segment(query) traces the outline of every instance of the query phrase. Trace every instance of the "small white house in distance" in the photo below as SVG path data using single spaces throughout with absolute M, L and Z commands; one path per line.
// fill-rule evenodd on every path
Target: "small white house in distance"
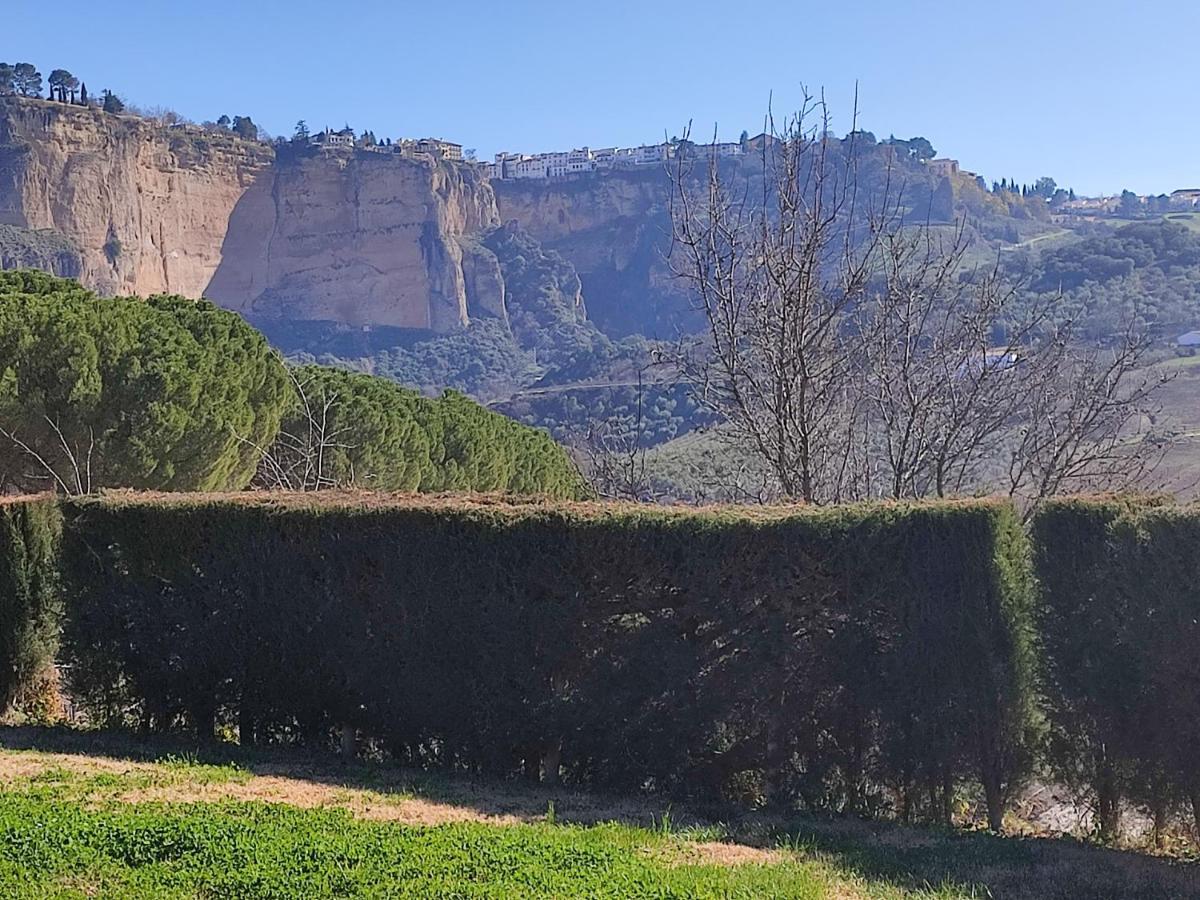
M 1002 372 L 1014 369 L 1020 364 L 1021 360 L 1017 353 L 1009 349 L 990 349 L 981 354 L 973 354 L 961 363 L 956 374 L 959 379 L 972 375 L 978 375 L 990 372 Z
M 336 132 L 326 129 L 318 134 L 313 138 L 314 142 L 325 147 L 338 147 L 340 146 L 351 147 L 355 144 L 355 134 L 353 130 L 348 127 Z
M 1175 341 L 1177 347 L 1195 350 L 1196 348 L 1200 348 L 1200 330 L 1193 330 L 1178 336 Z

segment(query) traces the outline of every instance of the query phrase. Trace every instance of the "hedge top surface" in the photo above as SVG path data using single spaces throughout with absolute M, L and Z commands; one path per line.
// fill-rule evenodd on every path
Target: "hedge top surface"
M 110 490 L 88 497 L 70 499 L 70 504 L 80 510 L 92 507 L 110 508 L 155 506 L 185 509 L 215 506 L 238 506 L 284 512 L 307 511 L 358 513 L 405 511 L 480 514 L 503 518 L 520 519 L 538 515 L 556 515 L 565 518 L 594 521 L 609 518 L 715 521 L 731 524 L 778 523 L 793 520 L 811 521 L 846 515 L 856 519 L 916 512 L 1005 511 L 1012 508 L 1007 498 L 977 498 L 943 499 L 914 502 L 879 501 L 831 506 L 784 504 L 767 506 L 725 505 L 700 506 L 639 504 L 634 502 L 597 500 L 571 501 L 537 496 L 485 493 L 402 493 L 359 491 L 289 492 L 279 491 L 219 492 L 147 492 L 124 490 Z
M 50 492 L 44 492 L 35 494 L 0 495 L 0 508 L 15 506 L 36 502 L 41 502 L 53 500 L 56 495 Z
M 1184 509 L 1197 506 L 1194 504 L 1177 504 L 1175 498 L 1167 493 L 1149 492 L 1145 493 L 1105 493 L 1072 495 L 1047 498 L 1042 504 L 1039 515 L 1065 509 L 1078 509 L 1107 510 L 1115 512 L 1123 512 L 1150 509 L 1157 509 L 1174 507 Z

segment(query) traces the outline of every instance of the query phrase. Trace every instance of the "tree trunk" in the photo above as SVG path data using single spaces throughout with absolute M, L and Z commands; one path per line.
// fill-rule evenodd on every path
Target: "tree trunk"
M 1113 774 L 1108 768 L 1101 771 L 1096 787 L 1097 793 L 1097 821 L 1100 840 L 1104 843 L 1110 843 L 1116 839 L 1120 830 L 1120 800 Z
M 1167 812 L 1165 804 L 1161 802 L 1156 802 L 1153 811 L 1152 829 L 1153 845 L 1156 850 L 1162 850 L 1165 842 L 1165 831 L 1167 819 Z
M 561 751 L 562 742 L 560 738 L 550 742 L 542 755 L 543 783 L 549 786 L 558 786 L 560 777 Z
M 952 773 L 948 769 L 943 772 L 941 791 L 941 821 L 947 826 L 953 826 L 953 814 L 954 782 Z M 1003 814 L 1001 811 L 1001 819 Z
M 783 758 L 783 746 L 778 739 L 778 730 L 773 722 L 768 721 L 765 730 L 763 769 L 763 791 L 766 808 L 773 808 L 786 803 Z
M 352 726 L 344 723 L 340 728 L 340 754 L 343 760 L 348 762 L 354 760 L 357 754 L 357 742 L 356 729 Z
M 257 742 L 255 716 L 248 703 L 244 699 L 238 710 L 238 721 L 239 743 L 242 747 L 248 747 L 255 746 Z
M 1004 798 L 1000 778 L 994 773 L 988 772 L 984 774 L 983 782 L 987 811 L 988 825 L 991 830 L 998 833 L 1003 832 L 1003 820 L 1005 808 Z
M 540 756 L 536 748 L 532 747 L 526 750 L 523 762 L 524 777 L 529 781 L 537 784 L 540 780 Z
M 194 711 L 193 716 L 197 737 L 201 743 L 209 743 L 215 741 L 216 735 L 216 709 L 210 706 L 204 706 Z

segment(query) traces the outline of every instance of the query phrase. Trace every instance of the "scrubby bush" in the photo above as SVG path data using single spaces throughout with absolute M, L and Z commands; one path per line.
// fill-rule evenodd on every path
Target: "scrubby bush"
M 168 728 L 187 723 L 210 735 L 216 718 L 237 720 L 243 740 L 321 739 L 337 726 L 352 726 L 406 760 L 497 773 L 562 771 L 579 783 L 868 813 L 893 806 L 900 815 L 948 819 L 955 792 L 966 778 L 983 784 L 997 827 L 1007 792 L 1028 767 L 1033 663 L 1028 625 L 1029 575 L 1025 540 L 1011 507 L 987 501 L 811 510 L 679 510 L 610 505 L 394 500 L 361 496 L 111 497 L 72 502 L 65 544 L 71 603 L 66 637 L 74 687 L 97 711 L 137 709 L 148 727 Z

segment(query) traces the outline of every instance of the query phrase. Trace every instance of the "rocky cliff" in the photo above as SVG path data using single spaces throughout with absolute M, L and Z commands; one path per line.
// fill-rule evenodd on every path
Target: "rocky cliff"
M 166 128 L 141 118 L 38 100 L 0 97 L 0 227 L 6 227 L 0 266 L 30 265 L 77 277 L 101 293 L 206 295 L 255 319 L 327 322 L 447 331 L 473 314 L 505 317 L 504 288 L 497 262 L 471 238 L 499 222 L 492 188 L 470 167 L 361 151 L 330 155 L 284 148 L 279 159 L 271 146 L 192 126 Z
M 79 252 L 72 242 L 56 231 L 28 229 L 0 223 L 0 269 L 35 268 L 63 277 L 80 278 L 82 264 Z
M 138 117 L 107 115 L 97 110 L 35 100 L 0 98 L 0 224 L 32 230 L 57 232 L 79 250 L 79 278 L 100 292 L 149 294 L 164 291 L 199 297 L 217 267 L 231 212 L 248 186 L 271 164 L 273 153 L 267 145 L 239 140 L 230 134 L 209 134 L 188 128 L 166 129 Z
M 570 262 L 579 273 L 590 317 L 608 334 L 616 336 L 637 333 L 669 339 L 690 322 L 690 306 L 682 285 L 672 274 L 665 259 L 670 247 L 671 222 L 668 208 L 671 186 L 666 172 L 657 166 L 643 170 L 617 171 L 563 180 L 508 180 L 492 182 L 502 219 L 518 221 L 526 232 Z
M 284 156 L 246 191 L 232 211 L 219 266 L 205 292 L 215 301 L 257 319 L 313 320 L 443 331 L 468 320 L 470 312 L 504 316 L 503 287 L 494 260 L 480 259 L 476 247 L 469 246 L 464 266 L 464 244 L 469 236 L 498 224 L 498 215 L 491 187 L 470 167 L 380 153 L 333 155 L 311 152 Z

